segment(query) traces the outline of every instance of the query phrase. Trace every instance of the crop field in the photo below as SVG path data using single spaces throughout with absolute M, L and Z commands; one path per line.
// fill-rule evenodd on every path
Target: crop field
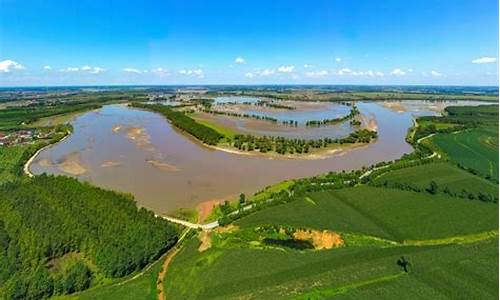
M 471 234 L 498 228 L 498 205 L 450 197 L 443 195 L 434 195 L 390 189 L 361 186 L 357 187 L 326 192 L 313 193 L 309 197 L 314 204 L 307 200 L 298 200 L 285 205 L 276 206 L 258 212 L 242 219 L 236 223 L 243 227 L 256 226 L 270 224 L 285 225 L 366 234 L 397 241 L 412 240 L 432 239 Z
M 475 170 L 484 176 L 488 176 L 497 180 L 499 179 L 498 168 L 499 170 L 498 159 L 498 129 L 494 130 L 489 130 L 485 128 L 480 128 L 454 134 L 440 134 L 432 137 L 432 142 L 438 146 L 446 155 L 451 160 L 465 167 Z
M 431 181 L 435 181 L 441 191 L 447 187 L 451 192 L 459 193 L 464 190 L 476 193 L 482 192 L 494 195 L 498 195 L 498 185 L 478 176 L 476 176 L 449 163 L 431 163 L 392 171 L 382 174 L 373 181 L 377 184 L 386 182 L 393 183 L 402 183 L 411 185 L 423 189 L 429 187 Z
M 201 253 L 198 250 L 199 242 L 194 238 L 176 258 L 167 273 L 166 288 L 168 297 L 179 297 L 183 299 L 233 299 L 237 298 L 286 299 L 297 297 L 301 299 L 320 299 L 329 298 L 336 295 L 340 298 L 354 299 L 380 297 L 397 299 L 406 298 L 420 299 L 424 297 L 439 299 L 461 296 L 480 296 L 484 298 L 494 297 L 498 289 L 496 274 L 498 274 L 497 239 L 473 244 L 464 244 L 440 246 L 413 246 L 380 248 L 374 247 L 349 247 L 319 251 L 303 251 L 276 249 L 209 249 Z M 410 273 L 404 273 L 396 263 L 401 256 L 406 257 L 411 264 Z

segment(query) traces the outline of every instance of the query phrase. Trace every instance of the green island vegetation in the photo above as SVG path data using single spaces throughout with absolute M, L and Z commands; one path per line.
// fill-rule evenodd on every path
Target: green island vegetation
M 210 145 L 216 145 L 224 136 L 220 133 L 212 128 L 206 126 L 197 122 L 182 112 L 176 111 L 171 108 L 167 106 L 161 105 L 150 105 L 138 103 L 133 102 L 132 105 L 134 107 L 152 110 L 156 112 L 160 113 L 166 117 L 173 125 L 182 130 L 185 131 L 198 139 L 204 143 Z
M 498 297 L 498 180 L 481 172 L 480 166 L 465 167 L 436 142 L 435 137 L 446 137 L 491 126 L 491 130 L 485 132 L 484 139 L 491 142 L 478 144 L 477 149 L 489 147 L 497 137 L 493 118 L 498 118 L 498 106 L 481 106 L 456 109 L 451 106 L 444 117 L 422 117 L 416 120 L 416 125 L 408 134 L 408 140 L 415 148 L 414 152 L 392 162 L 383 162 L 356 171 L 333 173 L 291 181 L 267 188 L 251 197 L 241 197 L 233 202 L 226 201 L 213 212 L 222 227 L 213 231 L 201 233 L 185 242 L 169 267 L 164 284 L 167 298 L 200 299 L 237 299 L 244 298 L 267 299 L 356 299 L 384 298 L 389 299 L 438 299 L 461 298 L 489 299 Z M 490 155 L 491 164 L 498 166 L 498 146 L 495 157 Z
M 338 124 L 351 119 L 353 118 L 360 113 L 356 106 L 352 105 L 350 112 L 350 113 L 342 117 L 338 118 L 321 120 L 319 121 L 308 121 L 304 124 L 307 126 L 316 126 L 327 125 Z
M 76 95 L 70 98 L 79 99 L 61 104 L 46 100 L 48 104 L 30 104 L 26 107 L 8 107 L 0 110 L 0 127 L 4 143 L 0 148 L 0 299 L 40 299 L 58 295 L 70 294 L 88 289 L 108 288 L 126 276 L 133 276 L 146 266 L 151 265 L 151 272 L 135 280 L 130 280 L 130 285 L 144 286 L 144 278 L 158 268 L 152 264 L 177 242 L 178 228 L 165 220 L 157 217 L 150 211 L 137 207 L 131 195 L 104 190 L 68 177 L 41 175 L 30 178 L 24 175 L 23 168 L 26 161 L 40 149 L 60 140 L 72 131 L 71 125 L 61 122 L 54 126 L 41 126 L 38 121 L 42 118 L 52 117 L 64 119 L 65 115 L 97 108 L 104 104 L 116 102 L 113 97 L 102 99 L 98 93 L 86 102 Z M 144 291 L 136 290 L 142 296 Z
M 289 139 L 282 137 L 245 135 L 241 134 L 235 134 L 231 132 L 227 134 L 218 126 L 208 125 L 207 122 L 199 122 L 189 116 L 186 112 L 176 111 L 172 107 L 156 104 L 153 105 L 134 102 L 131 105 L 138 108 L 147 109 L 160 113 L 166 117 L 174 126 L 192 135 L 204 143 L 210 145 L 228 145 L 243 151 L 258 151 L 262 153 L 272 152 L 279 154 L 296 154 L 309 153 L 311 149 L 317 149 L 329 147 L 336 145 L 363 143 L 368 143 L 372 140 L 377 138 L 377 132 L 365 129 L 360 129 L 353 132 L 346 137 L 335 139 L 327 138 L 315 140 L 297 139 Z M 348 118 L 360 113 L 354 105 Z M 239 117 L 239 114 L 234 115 Z M 210 111 L 216 113 L 220 112 Z

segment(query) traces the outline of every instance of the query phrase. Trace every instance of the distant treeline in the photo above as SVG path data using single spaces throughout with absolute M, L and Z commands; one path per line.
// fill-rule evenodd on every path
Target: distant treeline
M 198 123 L 184 113 L 172 110 L 170 107 L 163 105 L 156 105 L 158 104 L 151 105 L 139 103 L 132 103 L 133 107 L 141 108 L 151 110 L 160 113 L 166 117 L 173 125 L 182 130 L 192 135 L 204 143 L 211 145 L 216 145 L 224 136 L 215 130 L 202 124 Z
M 21 179 L 0 186 L 0 299 L 39 299 L 58 294 L 70 293 L 88 288 L 96 276 L 121 277 L 142 268 L 147 264 L 155 260 L 177 241 L 177 229 L 164 220 L 155 217 L 153 213 L 143 208 L 138 209 L 131 196 L 104 190 L 66 177 L 41 175 L 29 180 Z

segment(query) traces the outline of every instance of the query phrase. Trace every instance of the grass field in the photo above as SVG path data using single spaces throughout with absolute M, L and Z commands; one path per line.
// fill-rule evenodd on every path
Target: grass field
M 426 193 L 419 193 L 390 189 L 362 186 L 358 187 L 310 194 L 310 198 L 315 204 L 305 199 L 292 202 L 286 205 L 272 207 L 258 212 L 240 220 L 236 223 L 243 227 L 253 227 L 266 224 L 285 225 L 365 234 L 397 241 L 431 239 L 462 235 L 498 229 L 498 208 L 496 204 L 485 203 L 440 195 L 431 196 Z
M 196 122 L 213 129 L 226 137 L 226 139 L 233 139 L 237 132 L 227 127 L 199 118 L 196 117 L 196 115 L 192 114 L 189 116 L 194 119 Z
M 459 193 L 464 190 L 476 193 L 482 192 L 494 195 L 498 195 L 498 185 L 478 176 L 476 176 L 449 163 L 441 162 L 443 163 L 434 163 L 421 165 L 392 171 L 382 174 L 373 181 L 377 184 L 386 182 L 391 183 L 402 183 L 407 184 L 424 189 L 428 187 L 431 181 L 435 181 L 438 185 L 440 190 L 447 188 L 452 192 Z
M 480 128 L 453 134 L 439 134 L 431 138 L 433 143 L 439 147 L 446 155 L 451 160 L 463 166 L 477 171 L 484 176 L 489 176 L 497 180 L 499 179 L 498 150 L 498 127 L 496 131 L 484 128 Z

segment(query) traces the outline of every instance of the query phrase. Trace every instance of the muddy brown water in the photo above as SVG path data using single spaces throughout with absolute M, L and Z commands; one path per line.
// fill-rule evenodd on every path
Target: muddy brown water
M 419 115 L 436 114 L 423 103 L 415 109 L 406 112 L 396 111 L 377 103 L 365 102 L 357 104 L 362 113 L 377 118 L 379 137 L 377 141 L 364 147 L 351 150 L 343 154 L 315 160 L 270 158 L 229 153 L 208 148 L 172 127 L 165 118 L 156 113 L 131 108 L 121 105 L 108 105 L 99 110 L 85 113 L 72 121 L 74 133 L 66 139 L 44 150 L 37 156 L 29 168 L 34 174 L 47 173 L 73 176 L 101 187 L 133 194 L 139 205 L 152 209 L 157 213 L 166 213 L 181 207 L 194 207 L 199 203 L 207 200 L 233 198 L 243 192 L 249 195 L 265 187 L 287 179 L 311 176 L 333 171 L 356 169 L 382 161 L 392 160 L 412 151 L 411 146 L 405 142 L 405 135 L 412 124 L 415 113 Z

